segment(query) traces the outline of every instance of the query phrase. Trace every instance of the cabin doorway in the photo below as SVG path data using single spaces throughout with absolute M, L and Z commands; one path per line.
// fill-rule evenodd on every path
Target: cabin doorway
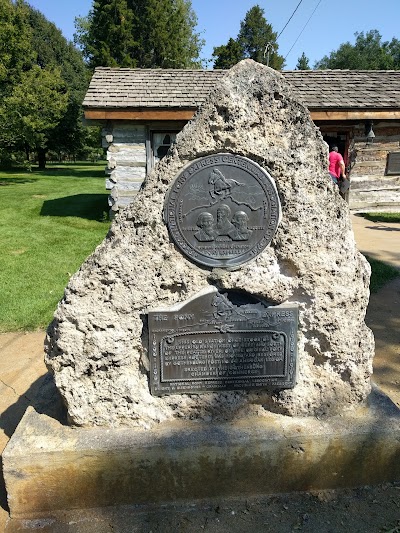
M 337 146 L 340 154 L 342 155 L 347 167 L 348 153 L 348 149 L 347 134 L 338 134 L 330 133 L 328 134 L 324 134 L 323 137 L 324 141 L 328 144 L 330 152 L 333 146 Z
M 351 133 L 347 131 L 335 132 L 330 131 L 328 132 L 321 132 L 324 140 L 329 146 L 329 150 L 330 152 L 333 146 L 337 146 L 339 152 L 342 156 L 345 164 L 347 178 L 350 179 L 350 166 L 351 166 L 349 150 L 350 146 L 350 141 Z M 340 192 L 341 196 L 349 203 L 349 195 L 350 191 L 346 189 L 346 192 Z

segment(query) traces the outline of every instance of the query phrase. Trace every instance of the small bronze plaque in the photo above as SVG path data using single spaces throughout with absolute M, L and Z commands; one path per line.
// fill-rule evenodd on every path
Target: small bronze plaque
M 202 265 L 214 267 L 225 267 L 239 265 L 255 257 L 271 242 L 280 220 L 280 203 L 274 181 L 265 170 L 256 163 L 247 158 L 231 154 L 215 154 L 196 160 L 180 172 L 172 184 L 165 206 L 165 219 L 172 238 L 180 250 L 194 261 Z
M 400 152 L 389 152 L 387 158 L 386 175 L 399 175 L 400 173 Z
M 232 292 L 222 293 L 214 289 L 189 301 L 182 306 L 148 313 L 149 335 L 150 385 L 152 395 L 206 392 L 226 390 L 274 388 L 291 388 L 295 386 L 296 371 L 298 310 L 296 305 L 268 306 L 248 295 Z

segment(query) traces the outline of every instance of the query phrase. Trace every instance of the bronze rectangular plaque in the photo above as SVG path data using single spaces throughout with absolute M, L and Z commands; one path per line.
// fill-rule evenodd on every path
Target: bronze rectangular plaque
M 399 175 L 400 173 L 400 152 L 390 152 L 392 153 L 388 153 L 387 160 L 386 175 Z
M 148 312 L 149 336 L 150 383 L 151 393 L 155 395 L 204 392 L 209 391 L 270 388 L 291 388 L 295 386 L 296 371 L 298 312 L 297 306 L 291 305 L 268 306 L 251 296 L 233 292 L 221 293 L 214 290 L 189 301 L 178 308 Z

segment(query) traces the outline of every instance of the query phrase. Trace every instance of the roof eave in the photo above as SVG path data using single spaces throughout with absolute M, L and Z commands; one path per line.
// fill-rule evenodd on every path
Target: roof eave
M 170 107 L 166 108 L 156 107 L 131 107 L 127 108 L 106 106 L 108 107 L 85 107 L 85 119 L 90 120 L 152 120 L 190 120 L 193 116 L 197 109 L 196 107 Z M 366 120 L 400 120 L 400 108 L 370 108 L 364 107 L 356 108 L 324 108 L 310 107 L 309 110 L 313 121 L 343 121 Z
M 310 107 L 309 110 L 313 121 L 334 121 L 375 120 L 393 120 L 400 119 L 400 108 L 375 108 L 361 107 L 356 109 L 354 108 L 314 108 Z
M 193 116 L 197 108 L 185 108 L 181 107 L 177 108 L 148 108 L 144 107 L 138 108 L 132 108 L 90 107 L 86 107 L 84 111 L 85 119 L 90 120 L 190 120 Z

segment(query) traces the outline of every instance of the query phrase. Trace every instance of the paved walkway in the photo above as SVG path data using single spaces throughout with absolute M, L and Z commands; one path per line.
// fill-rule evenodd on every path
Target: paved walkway
M 372 330 L 375 336 L 374 381 L 392 400 L 400 408 L 400 277 L 389 283 L 377 293 L 371 295 L 366 317 L 366 323 Z M 371 257 L 385 262 L 400 269 L 400 223 L 385 224 L 378 222 L 370 222 L 360 216 L 352 215 L 352 222 L 358 248 L 363 253 Z
M 35 406 L 37 392 L 45 379 L 46 369 L 43 360 L 44 331 L 29 333 L 7 333 L 0 336 L 0 452 L 3 450 L 29 404 Z M 366 321 L 375 333 L 377 351 L 375 361 L 375 381 L 400 407 L 400 277 L 383 289 L 387 302 L 372 295 Z M 400 269 L 400 224 L 386 224 L 369 222 L 359 216 L 352 216 L 352 221 L 358 247 L 360 251 L 372 257 L 389 263 Z M 0 506 L 6 509 L 5 493 L 0 471 Z M 398 339 L 395 343 L 391 342 L 388 350 L 387 334 L 389 330 L 397 332 Z M 4 525 L 7 515 L 5 511 L 0 508 L 0 531 L 4 531 Z M 382 315 L 389 316 L 389 323 L 382 323 Z
M 400 223 L 393 223 L 371 222 L 360 216 L 352 215 L 351 218 L 358 248 L 362 253 L 366 254 L 375 259 L 381 260 L 394 266 L 400 269 Z

